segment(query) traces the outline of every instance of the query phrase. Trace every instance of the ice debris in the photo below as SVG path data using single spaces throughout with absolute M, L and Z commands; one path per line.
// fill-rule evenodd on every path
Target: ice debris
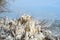
M 14 20 L 10 19 L 7 17 L 1 18 L 0 21 L 0 40 L 60 40 L 60 38 L 52 35 L 51 31 L 50 30 L 42 29 L 42 26 L 40 25 L 39 24 L 40 21 L 36 21 L 32 19 L 35 19 L 31 16 L 27 15 L 23 15 L 22 17 L 21 15 L 21 18 Z

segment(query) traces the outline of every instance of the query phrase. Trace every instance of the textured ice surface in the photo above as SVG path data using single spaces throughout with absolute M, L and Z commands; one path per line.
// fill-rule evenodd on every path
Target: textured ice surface
M 15 20 L 10 19 L 7 17 L 1 18 L 0 21 L 0 39 L 4 40 L 60 40 L 59 37 L 60 39 L 60 36 L 57 36 L 57 34 L 60 35 L 60 32 L 59 34 L 60 30 L 59 28 L 58 28 L 60 24 L 59 25 L 55 24 L 54 23 L 54 22 L 46 20 L 42 20 L 42 21 L 35 19 L 32 17 L 28 15 L 24 15 L 20 18 Z M 58 27 L 57 28 L 57 26 L 58 26 Z

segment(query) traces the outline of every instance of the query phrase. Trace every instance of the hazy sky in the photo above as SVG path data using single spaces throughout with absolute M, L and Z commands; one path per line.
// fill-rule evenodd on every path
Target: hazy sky
M 60 0 L 15 0 L 15 2 L 10 1 L 12 2 L 10 2 L 10 7 L 8 7 L 12 10 L 10 11 L 15 11 L 9 14 L 4 14 L 12 18 L 17 17 L 20 15 L 22 14 L 20 13 L 26 13 L 31 15 L 35 17 L 42 18 L 49 18 L 60 19 Z M 13 17 L 13 15 L 14 15 L 14 16 Z

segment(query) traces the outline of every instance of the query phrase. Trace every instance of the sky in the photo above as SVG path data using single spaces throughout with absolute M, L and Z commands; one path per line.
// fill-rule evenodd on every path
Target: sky
M 9 4 L 8 8 L 12 11 L 14 12 L 7 13 L 3 15 L 4 14 L 0 14 L 1 16 L 5 16 L 5 15 L 10 17 L 13 18 L 17 18 L 25 13 L 26 14 L 28 14 L 34 17 L 41 19 L 46 19 L 44 18 L 51 19 L 60 19 L 60 0 L 14 0 L 16 1 L 11 2 L 13 1 L 9 1 Z

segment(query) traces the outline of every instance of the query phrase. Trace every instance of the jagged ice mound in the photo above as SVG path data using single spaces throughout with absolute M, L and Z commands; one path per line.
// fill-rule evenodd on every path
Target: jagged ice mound
M 0 40 L 60 40 L 60 38 L 57 37 L 52 35 L 52 32 L 49 30 L 45 30 L 47 29 L 41 28 L 44 26 L 41 26 L 39 22 L 41 21 L 33 20 L 35 19 L 31 16 L 27 15 L 23 15 L 18 19 L 14 20 L 7 18 L 9 17 L 0 18 Z

